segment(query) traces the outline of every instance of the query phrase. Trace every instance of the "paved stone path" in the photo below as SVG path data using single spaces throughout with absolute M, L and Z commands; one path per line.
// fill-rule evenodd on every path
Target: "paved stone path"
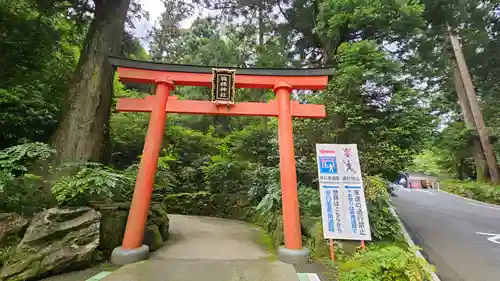
M 281 262 L 262 245 L 258 244 L 261 237 L 261 230 L 244 222 L 240 221 L 206 217 L 170 215 L 170 237 L 166 245 L 151 255 L 149 260 L 119 268 L 106 264 L 93 268 L 52 277 L 43 281 L 185 281 L 295 281 L 317 281 L 321 280 L 330 281 L 322 272 L 327 270 L 324 266 L 317 264 L 307 264 L 297 268 Z M 320 278 L 309 272 L 317 272 Z
M 151 254 L 149 260 L 125 266 L 100 280 L 105 281 L 203 281 L 211 280 L 226 281 L 300 281 L 293 266 L 277 261 L 275 257 L 257 242 L 260 234 L 259 229 L 240 221 L 215 218 L 191 216 L 169 215 L 170 221 L 170 238 L 166 246 Z

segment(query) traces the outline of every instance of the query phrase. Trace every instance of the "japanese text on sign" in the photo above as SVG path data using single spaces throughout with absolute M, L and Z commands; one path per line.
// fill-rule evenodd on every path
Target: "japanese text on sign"
M 235 70 L 223 69 L 213 69 L 212 95 L 212 101 L 219 103 L 230 103 L 228 104 L 234 103 L 235 87 Z
M 317 155 L 318 175 L 320 189 L 324 237 L 330 239 L 363 240 L 371 240 L 371 233 L 368 218 L 361 172 L 357 147 L 355 144 L 316 144 Z

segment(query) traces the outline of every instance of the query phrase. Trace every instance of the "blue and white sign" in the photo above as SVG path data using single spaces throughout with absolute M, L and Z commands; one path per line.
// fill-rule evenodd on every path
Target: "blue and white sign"
M 365 198 L 358 153 L 356 144 L 316 144 L 317 159 L 318 167 L 318 176 L 320 188 L 321 201 L 324 238 L 329 239 L 362 240 L 371 240 L 371 235 Z
M 319 159 L 319 168 L 320 174 L 337 174 L 338 172 L 336 158 L 335 156 L 320 156 Z

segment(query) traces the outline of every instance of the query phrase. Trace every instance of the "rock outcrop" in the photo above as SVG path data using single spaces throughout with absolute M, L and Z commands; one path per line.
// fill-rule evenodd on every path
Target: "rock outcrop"
M 114 248 L 121 245 L 127 221 L 129 209 L 129 204 L 103 204 L 97 205 L 97 204 L 92 206 L 95 208 L 102 214 L 100 228 L 100 242 L 99 249 L 102 253 L 104 258 L 107 259 L 110 255 Z
M 2 268 L 4 264 L 17 244 L 18 244 L 22 237 L 29 221 L 24 218 L 20 215 L 16 213 L 0 213 L 0 268 Z
M 162 206 L 161 204 L 157 203 L 153 203 L 150 208 L 148 219 L 148 225 L 156 225 L 158 228 L 161 235 L 162 240 L 164 241 L 168 240 L 169 234 L 169 220 L 167 212 Z
M 25 219 L 20 215 L 16 213 L 0 213 L 0 247 L 4 245 L 10 245 L 18 243 L 24 230 L 28 223 L 28 220 Z
M 99 244 L 99 231 L 101 214 L 93 209 L 85 207 L 68 209 L 52 208 L 39 213 L 34 217 L 29 225 L 23 238 L 6 262 L 0 273 L 0 280 L 11 281 L 29 280 L 87 265 L 91 260 L 94 253 Z
M 152 252 L 158 250 L 163 244 L 163 240 L 159 229 L 157 225 L 147 225 L 145 229 L 143 244 L 147 245 L 149 247 L 149 251 Z
M 104 203 L 95 202 L 91 206 L 99 211 L 102 215 L 100 233 L 100 244 L 99 249 L 104 254 L 104 258 L 108 258 L 115 247 L 120 246 L 122 242 L 128 217 L 130 207 L 130 203 Z M 150 247 L 150 251 L 154 251 L 160 247 L 164 241 L 168 240 L 169 232 L 169 219 L 166 210 L 158 203 L 152 203 L 149 212 L 147 224 L 145 231 L 144 243 Z

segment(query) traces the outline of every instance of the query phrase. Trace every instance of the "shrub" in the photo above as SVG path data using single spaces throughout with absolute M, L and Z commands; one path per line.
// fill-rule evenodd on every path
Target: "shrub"
M 500 204 L 500 187 L 484 183 L 473 182 L 454 180 L 444 180 L 446 181 L 441 181 L 440 188 L 448 192 L 464 197 L 493 204 Z
M 48 206 L 52 203 L 50 192 L 44 189 L 46 181 L 41 177 L 35 174 L 29 172 L 37 161 L 42 160 L 46 160 L 56 152 L 51 147 L 46 144 L 40 143 L 27 143 L 10 147 L 0 151 L 0 199 L 0 211 L 9 212 L 17 212 L 29 215 Z
M 85 205 L 91 200 L 102 200 L 109 201 L 113 199 L 122 199 L 124 193 L 128 194 L 131 189 L 133 179 L 110 168 L 94 163 L 67 163 L 59 167 L 60 173 L 66 173 L 63 171 L 70 170 L 69 175 L 62 176 L 53 183 L 52 192 L 59 205 Z
M 188 193 L 170 194 L 166 195 L 161 205 L 166 209 L 168 213 L 176 214 L 197 215 L 202 215 L 206 216 L 215 215 L 216 211 L 214 207 L 211 204 L 210 199 L 211 193 L 204 191 L 200 191 L 202 192 Z
M 281 200 L 281 196 L 278 198 L 276 198 L 277 193 L 280 189 L 279 182 L 280 184 L 280 176 L 278 167 L 267 167 L 261 164 L 257 163 L 251 163 L 246 171 L 247 175 L 249 188 L 248 189 L 248 194 L 250 198 L 255 205 L 258 205 L 267 194 L 272 193 L 275 200 L 280 200 Z M 281 204 L 281 201 L 277 202 Z
M 49 207 L 54 204 L 51 194 L 44 189 L 44 182 L 42 177 L 32 174 L 26 173 L 20 176 L 15 177 L 10 173 L 0 170 L 0 212 L 14 212 L 26 215 L 30 215 L 45 208 Z
M 209 216 L 238 219 L 245 219 L 251 212 L 247 206 L 242 206 L 238 205 L 238 200 L 240 197 L 238 194 L 212 193 L 205 191 L 199 191 L 201 192 L 171 194 L 165 195 L 163 200 L 161 203 L 163 207 L 168 213 L 177 214 L 194 215 Z
M 219 155 L 211 157 L 209 162 L 206 163 L 201 167 L 203 172 L 206 190 L 212 193 L 234 193 L 244 189 L 246 181 L 244 170 L 245 171 L 247 167 L 247 162 L 236 161 L 230 158 Z
M 27 172 L 29 167 L 34 163 L 39 160 L 45 160 L 55 154 L 55 150 L 48 145 L 43 143 L 36 142 L 34 143 L 29 143 L 18 145 L 13 146 L 0 151 L 0 170 L 15 175 L 21 175 L 26 172 Z
M 430 271 L 434 270 L 424 259 L 418 258 L 415 254 L 416 249 L 407 249 L 394 245 L 372 245 L 365 251 L 360 251 L 354 254 L 346 260 L 342 262 L 339 268 L 339 279 L 343 281 L 356 281 L 360 280 L 367 281 L 416 281 L 431 280 L 426 270 Z
M 374 240 L 388 240 L 393 241 L 401 239 L 401 230 L 397 219 L 390 210 L 391 205 L 390 196 L 387 190 L 387 184 L 381 177 L 375 176 L 368 176 L 364 178 L 365 194 L 371 230 Z
M 315 217 L 321 217 L 321 206 L 319 190 L 309 187 L 302 185 L 300 185 L 298 190 L 299 194 L 299 201 L 302 215 L 310 216 Z

